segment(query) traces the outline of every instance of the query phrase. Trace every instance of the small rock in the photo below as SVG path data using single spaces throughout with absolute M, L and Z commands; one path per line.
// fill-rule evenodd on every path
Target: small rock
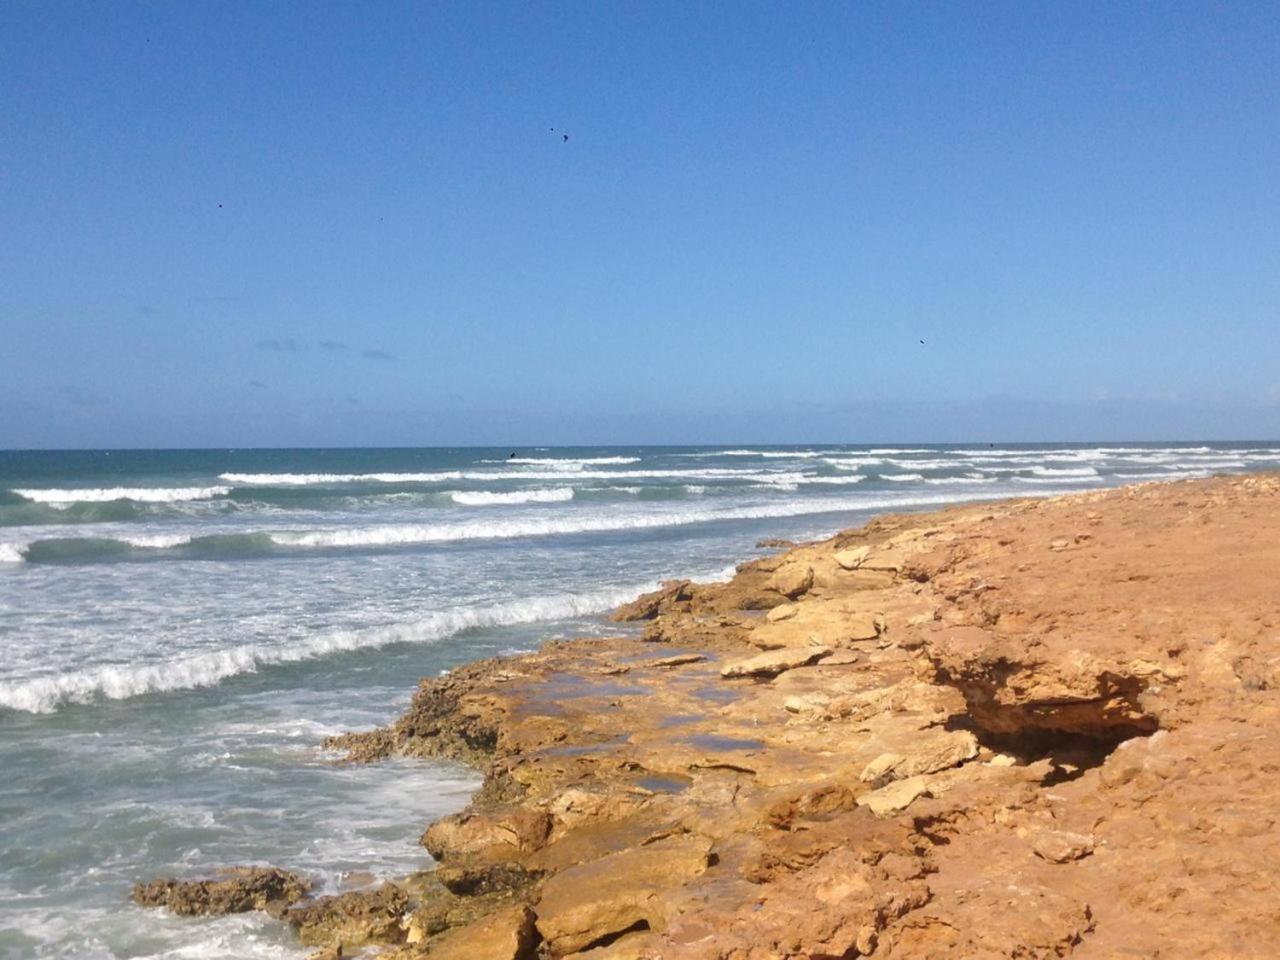
M 797 605 L 785 603 L 769 610 L 765 617 L 768 622 L 778 622 L 787 620 L 793 618 L 798 611 Z
M 927 778 L 923 775 L 897 781 L 861 796 L 857 800 L 857 804 L 868 808 L 877 816 L 883 816 L 906 809 L 918 797 L 931 795 Z
M 526 960 L 534 956 L 536 939 L 535 918 L 528 906 L 520 905 L 498 911 L 468 925 L 451 930 L 432 943 L 425 955 L 425 960 Z
M 686 664 L 696 663 L 706 659 L 705 655 L 697 653 L 687 653 L 670 656 L 658 659 L 650 662 L 650 667 L 663 668 L 669 668 Z
M 869 546 L 861 546 L 855 548 L 839 551 L 834 554 L 834 559 L 839 566 L 846 570 L 854 570 L 859 568 L 867 557 L 870 551 Z
M 883 628 L 883 618 L 878 616 L 857 616 L 845 621 L 844 630 L 846 638 L 852 641 L 872 640 L 879 637 Z
M 783 706 L 787 712 L 795 714 L 817 712 L 824 710 L 830 703 L 830 698 L 827 694 L 815 693 L 788 696 L 784 701 Z
M 134 885 L 131 896 L 133 901 L 144 907 L 163 907 L 178 915 L 203 915 L 214 916 L 260 910 L 276 912 L 304 897 L 309 889 L 309 883 L 291 872 L 269 867 L 235 867 L 224 871 L 222 878 L 187 881 L 165 878 Z
M 1071 541 L 1066 538 L 1054 538 L 1049 545 L 1049 549 L 1053 551 L 1059 551 L 1067 549 L 1070 545 Z
M 1092 837 L 1065 831 L 1044 831 L 1036 835 L 1033 841 L 1033 849 L 1036 855 L 1049 862 L 1059 864 L 1081 859 L 1091 854 L 1094 848 L 1094 842 Z
M 795 599 L 810 590 L 814 581 L 813 569 L 808 565 L 796 563 L 791 563 L 782 567 L 774 573 L 770 581 L 770 586 L 776 591 L 789 599 Z
M 356 947 L 371 943 L 400 943 L 406 935 L 400 921 L 409 901 L 406 893 L 394 884 L 386 883 L 376 889 L 317 898 L 292 907 L 283 913 L 283 918 L 297 930 L 299 939 L 304 945 Z
M 894 767 L 902 763 L 905 758 L 897 753 L 888 752 L 880 755 L 868 763 L 860 775 L 860 780 L 864 782 L 873 782 L 880 779 L 892 771 Z
M 823 657 L 833 653 L 829 647 L 820 646 L 792 647 L 767 652 L 727 665 L 721 669 L 721 676 L 725 678 L 752 677 L 772 677 L 792 669 L 810 664 Z

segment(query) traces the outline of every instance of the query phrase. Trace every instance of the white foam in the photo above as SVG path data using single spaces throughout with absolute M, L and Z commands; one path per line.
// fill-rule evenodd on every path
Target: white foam
M 0 707 L 35 713 L 48 713 L 69 702 L 89 702 L 96 698 L 123 699 L 144 694 L 212 686 L 228 678 L 267 666 L 313 659 L 340 652 L 380 647 L 398 643 L 436 642 L 465 630 L 564 619 L 607 611 L 645 591 L 657 588 L 655 584 L 643 584 L 591 592 L 519 599 L 487 606 L 473 606 L 433 612 L 418 620 L 358 630 L 335 630 L 281 646 L 245 645 L 148 664 L 113 664 L 20 681 L 0 683 Z
M 880 479 L 897 482 L 919 481 L 923 479 L 922 475 L 918 473 L 892 474 L 887 473 L 879 474 Z
M 483 460 L 478 462 L 489 463 L 501 462 L 511 464 L 556 466 L 568 469 L 590 465 L 609 465 L 628 464 L 640 462 L 641 457 L 611 456 L 601 457 L 567 458 L 529 458 L 515 457 L 500 461 L 494 460 Z
M 703 485 L 685 484 L 684 488 L 686 492 L 692 495 L 700 495 L 704 494 L 707 488 Z
M 144 535 L 124 536 L 117 538 L 122 542 L 138 548 L 163 549 L 186 545 L 191 542 L 192 536 L 188 534 L 155 534 L 153 535 Z
M 1071 475 L 1069 476 L 1034 476 L 1030 477 L 1020 476 L 1015 476 L 1008 478 L 1014 481 L 1022 483 L 1061 484 L 1072 484 L 1101 482 L 1102 477 L 1096 476 Z
M 390 546 L 478 540 L 501 539 L 672 527 L 727 520 L 778 518 L 813 514 L 871 510 L 954 502 L 954 498 L 942 495 L 912 496 L 908 494 L 852 499 L 823 498 L 786 500 L 774 503 L 718 508 L 699 508 L 639 513 L 614 510 L 576 516 L 539 517 L 432 524 L 401 524 L 268 533 L 269 538 L 278 545 L 297 548 L 328 548 Z
M 160 488 L 127 488 L 123 487 L 82 489 L 14 489 L 14 493 L 31 501 L 50 504 L 67 504 L 79 502 L 104 502 L 120 500 L 131 500 L 139 502 L 177 502 L 207 499 L 226 495 L 231 489 L 225 486 L 204 487 Z
M 1070 468 L 1056 468 L 1040 466 L 1032 466 L 1029 471 L 1040 477 L 1094 477 L 1098 475 L 1096 469 L 1092 467 Z
M 823 458 L 828 465 L 840 469 L 854 471 L 859 470 L 862 466 L 871 465 L 879 465 L 884 462 L 884 458 L 874 457 L 846 457 L 842 458 Z
M 949 485 L 964 484 L 987 483 L 996 482 L 998 478 L 994 477 L 988 477 L 969 475 L 958 477 L 928 478 L 923 482 L 933 485 Z
M 0 544 L 0 563 L 20 563 L 25 561 L 25 550 L 28 544 L 22 543 L 5 542 Z
M 573 499 L 574 491 L 572 487 L 561 487 L 549 489 L 503 492 L 481 491 L 453 491 L 448 495 L 456 504 L 469 506 L 505 505 L 533 503 L 550 503 L 565 502 Z
M 356 474 L 242 473 L 222 473 L 218 478 L 236 485 L 286 486 L 299 485 L 338 484 L 365 482 L 392 483 L 430 483 L 465 479 L 462 471 L 441 471 L 424 473 L 392 472 Z
M 1211 471 L 1207 470 L 1183 469 L 1185 470 L 1170 470 L 1158 472 L 1140 473 L 1134 473 L 1120 472 L 1113 475 L 1118 478 L 1146 481 L 1165 481 L 1183 479 L 1205 478 L 1211 475 Z

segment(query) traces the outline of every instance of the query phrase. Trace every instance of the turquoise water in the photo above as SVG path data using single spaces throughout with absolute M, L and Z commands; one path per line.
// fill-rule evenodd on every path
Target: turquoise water
M 767 537 L 815 538 L 888 510 L 920 509 L 968 499 L 1050 494 L 1131 482 L 1276 468 L 1280 446 L 1267 444 L 983 446 L 380 450 L 0 452 L 0 810 L 0 957 L 302 957 L 278 924 L 256 916 L 189 921 L 134 909 L 126 898 L 131 882 L 162 873 L 196 874 L 215 866 L 252 860 L 303 870 L 331 890 L 354 870 L 389 877 L 427 864 L 415 841 L 426 821 L 461 806 L 477 783 L 471 772 L 445 764 L 403 761 L 369 768 L 334 766 L 318 745 L 330 733 L 384 723 L 406 705 L 416 680 L 478 657 L 533 648 L 546 638 L 604 631 L 603 612 L 669 576 L 719 577 Z

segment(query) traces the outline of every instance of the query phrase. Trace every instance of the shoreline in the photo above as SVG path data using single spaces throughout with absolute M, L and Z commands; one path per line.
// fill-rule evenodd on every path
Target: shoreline
M 1280 750 L 1255 741 L 1280 727 L 1280 651 L 1268 646 L 1267 564 L 1280 561 L 1274 473 L 1095 490 L 1044 499 L 1001 500 L 879 518 L 861 528 L 740 565 L 729 583 L 675 583 L 620 608 L 616 618 L 644 623 L 644 635 L 551 641 L 536 653 L 479 661 L 421 682 L 409 712 L 386 728 L 331 740 L 358 762 L 398 755 L 463 759 L 486 775 L 467 809 L 429 825 L 422 842 L 439 864 L 400 883 L 311 900 L 289 879 L 244 875 L 209 884 L 169 882 L 138 901 L 193 914 L 267 908 L 331 957 L 366 945 L 397 957 L 761 960 L 772 957 L 1081 956 L 1256 956 L 1280 954 L 1280 922 L 1256 922 L 1270 908 L 1205 902 L 1245 880 L 1273 891 L 1280 882 L 1280 849 L 1265 831 L 1280 815 L 1257 779 Z M 1214 802 L 1231 797 L 1231 817 L 1186 823 L 1187 790 Z M 1200 877 L 1176 894 L 1170 876 Z M 1204 844 L 1221 819 L 1228 840 Z

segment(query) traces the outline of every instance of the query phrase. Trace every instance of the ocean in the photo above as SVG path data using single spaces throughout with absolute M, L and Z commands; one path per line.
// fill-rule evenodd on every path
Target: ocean
M 135 908 L 127 901 L 131 883 L 163 874 L 196 875 L 226 864 L 267 863 L 305 872 L 324 890 L 424 868 L 430 857 L 415 843 L 427 821 L 463 806 L 479 778 L 456 764 L 403 760 L 370 767 L 334 765 L 319 745 L 327 735 L 386 723 L 405 707 L 419 678 L 480 657 L 532 649 L 548 638 L 619 631 L 602 616 L 614 606 L 670 577 L 724 578 L 766 538 L 819 538 L 887 511 L 916 510 L 976 499 L 1047 495 L 1131 483 L 1280 467 L 1280 444 L 982 445 L 453 449 L 0 452 L 0 956 L 67 958 L 305 958 L 281 924 L 255 914 L 217 919 L 181 919 Z

